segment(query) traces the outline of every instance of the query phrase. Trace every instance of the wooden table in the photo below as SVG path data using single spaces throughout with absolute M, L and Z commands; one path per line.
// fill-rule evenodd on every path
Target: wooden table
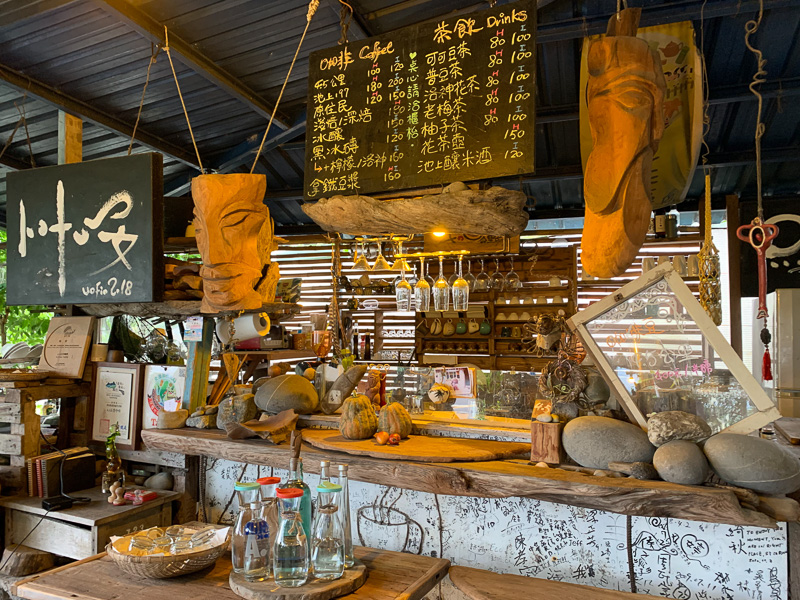
M 500 574 L 480 569 L 454 566 L 450 569 L 449 574 L 452 584 L 472 600 L 501 600 L 519 598 L 530 600 L 659 600 L 655 596 L 612 590 L 510 574 Z M 45 600 L 42 596 L 36 600 Z
M 73 492 L 72 496 L 92 498 L 90 504 L 76 504 L 72 508 L 50 513 L 37 525 L 47 512 L 41 507 L 42 499 L 37 497 L 10 497 L 0 499 L 0 507 L 5 508 L 5 544 L 20 543 L 28 535 L 24 542 L 26 546 L 75 559 L 83 559 L 93 556 L 102 551 L 112 535 L 123 535 L 137 529 L 170 525 L 172 521 L 171 501 L 179 499 L 180 493 L 157 490 L 158 498 L 137 506 L 130 504 L 119 507 L 107 503 L 107 496 L 98 488 Z
M 131 577 L 120 570 L 104 553 L 18 582 L 12 589 L 13 594 L 29 600 L 73 600 L 77 598 L 90 598 L 94 600 L 115 600 L 121 598 L 138 598 L 144 595 L 150 600 L 242 600 L 229 588 L 228 581 L 231 568 L 230 554 L 223 555 L 214 566 L 194 574 L 166 580 L 154 580 Z M 343 597 L 355 600 L 420 600 L 444 578 L 450 565 L 448 560 L 355 546 L 355 556 L 368 566 L 369 574 L 366 583 L 354 593 Z

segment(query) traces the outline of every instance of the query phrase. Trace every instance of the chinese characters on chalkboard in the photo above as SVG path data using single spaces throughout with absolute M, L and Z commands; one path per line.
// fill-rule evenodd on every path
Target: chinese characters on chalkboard
M 311 54 L 309 83 L 310 137 L 306 146 L 306 198 L 315 199 L 340 194 L 356 194 L 532 172 L 535 81 L 535 5 L 528 1 L 464 17 L 452 18 L 399 30 L 387 35 Z
M 157 285 L 164 282 L 160 267 L 162 242 L 161 156 L 156 153 L 15 172 L 8 175 L 8 225 L 9 243 L 8 300 L 10 304 L 37 304 L 152 301 L 157 299 Z

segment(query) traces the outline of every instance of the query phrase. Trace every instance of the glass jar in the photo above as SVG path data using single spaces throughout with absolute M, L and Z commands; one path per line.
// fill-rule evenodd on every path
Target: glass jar
M 246 539 L 245 527 L 253 518 L 251 507 L 252 503 L 258 503 L 260 495 L 260 487 L 258 483 L 254 482 L 236 482 L 234 488 L 237 495 L 239 510 L 233 529 L 231 543 L 231 557 L 233 570 L 237 573 L 242 573 L 244 569 L 244 562 Z
M 252 582 L 263 581 L 269 577 L 268 561 L 269 557 L 269 528 L 266 520 L 261 517 L 261 502 L 251 502 L 250 507 L 250 520 L 244 525 L 245 540 L 243 562 L 243 574 L 246 580 Z
M 307 539 L 304 531 L 301 513 L 301 504 L 304 497 L 304 490 L 296 488 L 279 488 L 276 493 L 280 505 L 281 515 L 280 524 L 273 548 L 273 571 L 276 584 L 282 587 L 299 587 L 305 584 L 309 577 L 309 553 Z
M 311 557 L 315 578 L 323 580 L 336 580 L 343 575 L 345 564 L 343 531 L 339 517 L 339 500 L 341 496 L 342 486 L 328 481 L 318 486 L 317 512 L 313 530 Z

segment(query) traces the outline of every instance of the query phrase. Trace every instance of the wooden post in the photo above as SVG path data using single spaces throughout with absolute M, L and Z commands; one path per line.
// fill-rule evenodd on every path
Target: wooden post
M 741 309 L 741 247 L 742 243 L 737 237 L 736 232 L 740 224 L 739 217 L 739 199 L 737 195 L 726 195 L 726 209 L 728 240 L 729 299 L 730 307 L 730 341 L 731 345 L 738 355 L 742 357 L 742 332 Z
M 76 117 L 63 111 L 59 111 L 58 116 L 58 165 L 82 162 L 82 120 L 78 117 Z

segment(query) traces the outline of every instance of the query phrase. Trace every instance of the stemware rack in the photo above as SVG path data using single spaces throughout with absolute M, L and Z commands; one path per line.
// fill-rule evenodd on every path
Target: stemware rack
M 443 326 L 451 318 L 455 326 L 462 317 L 467 325 L 470 319 L 465 312 L 417 313 L 415 319 L 415 346 L 419 364 L 436 364 L 469 363 L 484 369 L 507 370 L 513 367 L 520 371 L 539 371 L 556 356 L 531 354 L 523 347 L 521 336 L 503 335 L 503 328 L 521 330 L 528 319 L 522 317 L 523 313 L 533 316 L 545 313 L 563 316 L 566 320 L 577 312 L 577 266 L 575 246 L 561 248 L 550 247 L 536 250 L 535 254 L 507 255 L 500 256 L 500 272 L 505 276 L 511 269 L 511 259 L 514 259 L 514 270 L 520 277 L 522 286 L 515 290 L 502 291 L 470 292 L 469 313 L 476 314 L 482 311 L 483 316 L 475 319 L 480 323 L 487 318 L 491 328 L 490 334 L 470 333 L 446 335 L 429 333 L 434 319 L 439 318 Z M 445 261 L 444 276 L 449 277 L 454 271 L 454 260 L 448 257 Z M 464 257 L 464 272 L 466 276 L 466 260 L 473 259 L 472 274 L 476 275 L 480 269 L 474 258 L 468 255 Z M 495 268 L 494 255 L 485 259 L 487 273 L 491 274 Z M 559 285 L 551 285 L 549 279 L 559 277 Z

